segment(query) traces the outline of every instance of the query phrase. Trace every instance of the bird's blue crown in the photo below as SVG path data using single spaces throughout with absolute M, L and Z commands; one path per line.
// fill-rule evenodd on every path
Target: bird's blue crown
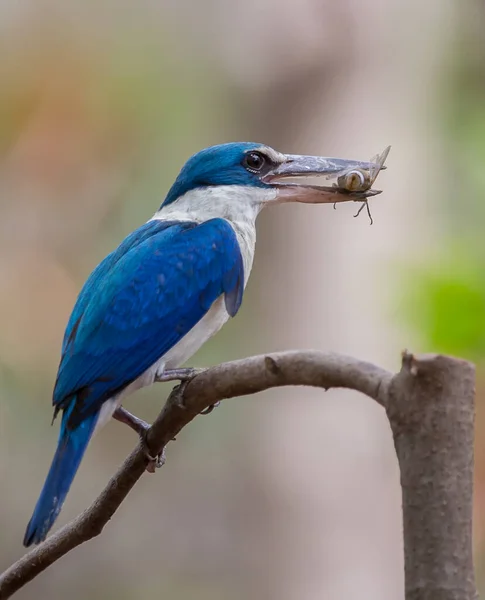
M 272 166 L 266 154 L 262 154 L 258 151 L 266 146 L 260 143 L 244 142 L 233 142 L 212 146 L 198 152 L 188 159 L 168 193 L 162 205 L 165 206 L 173 202 L 178 198 L 191 190 L 202 187 L 228 185 L 237 185 L 259 187 L 269 187 L 261 180 L 267 169 Z

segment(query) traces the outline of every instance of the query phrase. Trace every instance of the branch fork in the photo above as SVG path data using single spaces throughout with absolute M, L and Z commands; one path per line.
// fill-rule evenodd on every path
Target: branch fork
M 477 596 L 474 577 L 471 533 L 473 485 L 474 365 L 465 361 L 441 355 L 416 356 L 406 351 L 402 356 L 402 367 L 399 373 L 393 374 L 375 365 L 346 356 L 312 351 L 293 351 L 251 357 L 183 375 L 179 369 L 177 379 L 186 379 L 170 395 L 165 405 L 151 427 L 138 419 L 144 437 L 88 509 L 26 554 L 0 575 L 0 600 L 7 599 L 64 555 L 83 543 L 99 535 L 149 465 L 153 456 L 162 456 L 166 445 L 194 418 L 224 399 L 256 393 L 271 388 L 290 385 L 306 385 L 325 389 L 348 388 L 369 396 L 384 408 L 389 419 L 401 473 L 405 562 L 405 584 L 406 600 L 475 600 Z

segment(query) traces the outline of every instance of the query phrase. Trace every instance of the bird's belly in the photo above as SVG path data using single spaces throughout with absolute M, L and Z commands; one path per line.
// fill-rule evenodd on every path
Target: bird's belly
M 132 393 L 136 390 L 152 384 L 157 373 L 161 373 L 165 370 L 176 368 L 183 364 L 197 352 L 204 343 L 221 329 L 229 317 L 225 305 L 224 296 L 220 296 L 213 304 L 205 316 L 176 344 L 136 380 L 122 392 L 123 397 Z

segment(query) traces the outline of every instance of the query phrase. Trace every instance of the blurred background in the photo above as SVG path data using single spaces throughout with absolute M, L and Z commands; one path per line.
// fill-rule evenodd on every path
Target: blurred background
M 485 219 L 485 5 L 479 0 L 245 0 L 146 0 L 142 1 L 6 0 L 0 1 L 0 508 L 0 571 L 23 554 L 22 538 L 54 451 L 59 423 L 51 428 L 51 397 L 64 327 L 80 287 L 92 268 L 132 230 L 151 217 L 187 157 L 207 145 L 236 140 L 262 141 L 284 152 L 333 155 L 365 160 L 392 144 L 388 168 L 377 180 L 384 193 L 371 201 L 373 227 L 364 213 L 354 220 L 356 206 L 285 206 L 262 214 L 254 270 L 240 314 L 191 361 L 199 367 L 260 352 L 309 347 L 347 353 L 398 370 L 401 350 L 449 352 L 478 362 L 475 542 L 479 583 L 485 571 L 485 410 L 485 244 L 482 236 Z M 347 600 L 400 600 L 403 596 L 399 477 L 389 428 L 382 410 L 369 399 L 354 393 L 294 388 L 226 402 L 209 417 L 197 418 L 167 450 L 167 465 L 155 476 L 144 476 L 100 536 L 66 556 L 16 595 L 20 598 L 210 599 Z M 56 526 L 66 523 L 90 504 L 137 441 L 128 429 L 112 421 L 91 445 Z M 131 397 L 126 406 L 149 421 L 157 414 L 170 388 L 159 386 Z

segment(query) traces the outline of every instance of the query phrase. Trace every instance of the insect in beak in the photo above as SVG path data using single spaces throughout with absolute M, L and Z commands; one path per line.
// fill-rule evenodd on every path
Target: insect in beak
M 371 189 L 380 171 L 386 168 L 384 164 L 390 151 L 390 145 L 382 153 L 377 155 L 369 162 L 364 162 L 333 158 L 291 155 L 286 156 L 287 160 L 271 171 L 265 177 L 265 182 L 270 183 L 279 189 L 279 200 L 283 202 L 294 201 L 309 203 L 333 203 L 355 201 L 363 203 L 356 216 L 357 216 L 366 205 L 372 223 L 372 219 L 367 202 L 370 197 L 380 194 L 380 190 Z M 328 179 L 336 178 L 336 182 L 328 186 L 288 183 L 287 179 L 315 177 L 322 176 Z

